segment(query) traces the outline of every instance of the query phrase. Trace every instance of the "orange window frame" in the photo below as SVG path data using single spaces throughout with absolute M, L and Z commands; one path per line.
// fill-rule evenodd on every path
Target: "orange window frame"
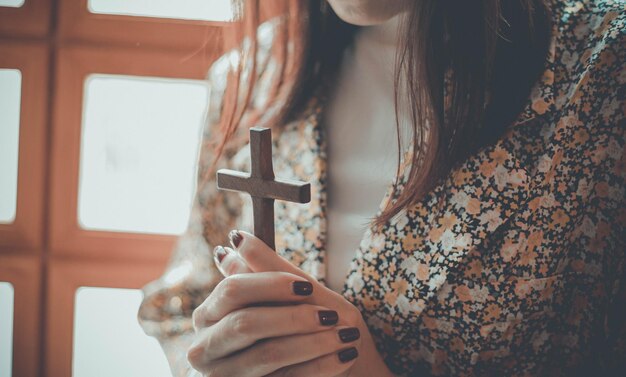
M 43 244 L 43 227 L 46 148 L 47 123 L 48 65 L 48 53 L 46 44 L 38 42 L 24 42 L 0 41 L 0 68 L 20 69 L 22 75 L 20 112 L 17 192 L 16 217 L 12 223 L 0 224 L 0 249 L 9 248 L 13 251 L 26 252 L 39 251 Z
M 52 2 L 48 0 L 25 0 L 25 2 L 20 8 L 6 7 L 0 7 L 0 34 L 4 34 L 12 36 L 17 35 L 35 37 L 45 37 L 49 31 L 51 20 L 51 6 Z
M 208 57 L 196 55 L 188 57 L 179 52 L 137 51 L 120 47 L 110 48 L 106 50 L 86 47 L 66 47 L 59 50 L 56 74 L 57 84 L 54 96 L 55 100 L 52 130 L 51 202 L 50 231 L 51 252 L 58 255 L 92 257 L 121 260 L 150 261 L 156 260 L 164 262 L 168 259 L 176 237 L 161 235 L 87 230 L 80 228 L 78 221 L 77 200 L 78 196 L 80 148 L 84 81 L 92 73 L 191 79 L 203 79 L 206 75 L 207 60 L 215 59 L 216 55 Z
M 59 35 L 63 40 L 80 41 L 92 41 L 136 46 L 163 47 L 190 51 L 210 48 L 220 43 L 222 28 L 230 23 L 223 22 L 213 22 L 145 17 L 98 14 L 90 13 L 87 6 L 87 0 L 78 1 L 74 0 L 59 0 Z
M 33 377 L 38 375 L 38 370 L 41 359 L 39 351 L 41 329 L 40 324 L 41 298 L 41 259 L 35 256 L 0 255 L 0 281 L 12 283 L 14 290 L 14 308 L 12 366 L 13 376 Z
M 191 79 L 203 79 L 210 65 L 223 51 L 222 36 L 228 23 L 95 14 L 87 11 L 87 0 L 27 0 L 20 8 L 0 7 L 0 67 L 19 69 L 22 73 L 19 145 L 17 209 L 14 223 L 0 225 L 0 281 L 10 282 L 15 289 L 13 352 L 13 377 L 71 376 L 74 304 L 76 289 L 81 286 L 124 288 L 138 288 L 162 274 L 176 237 L 160 235 L 89 231 L 79 228 L 77 219 L 79 159 L 84 80 L 89 74 L 97 73 Z
M 46 350 L 45 369 L 48 377 L 62 377 L 71 376 L 72 368 L 73 340 L 75 297 L 77 289 L 83 286 L 98 287 L 139 289 L 147 282 L 156 278 L 163 272 L 163 266 L 159 263 L 148 263 L 140 265 L 132 265 L 122 262 L 108 262 L 62 261 L 54 261 L 50 267 L 47 289 L 46 293 L 49 301 L 55 305 L 48 305 L 46 311 Z
M 66 376 L 71 374 L 73 350 L 74 309 L 76 290 L 82 286 L 88 286 L 137 289 L 162 274 L 177 237 L 164 235 L 88 230 L 80 228 L 78 221 L 78 195 L 84 83 L 89 74 L 104 74 L 189 79 L 204 79 L 210 65 L 222 51 L 221 34 L 225 24 L 126 16 L 91 14 L 86 10 L 86 1 L 59 0 L 57 37 L 60 42 L 56 51 L 53 72 L 55 83 L 52 99 L 50 169 L 48 215 L 48 247 L 51 258 L 48 267 L 48 278 L 44 293 L 48 301 L 56 304 L 45 306 L 45 360 L 43 365 L 46 376 Z

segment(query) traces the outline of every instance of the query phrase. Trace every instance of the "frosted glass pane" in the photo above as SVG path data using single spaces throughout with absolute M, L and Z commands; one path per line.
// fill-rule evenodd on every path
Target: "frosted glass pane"
M 133 289 L 123 289 L 82 287 L 77 290 L 75 298 L 73 358 L 73 377 L 133 377 L 140 376 L 163 377 L 171 375 L 166 358 L 157 340 L 146 335 L 138 324 L 137 314 L 142 298 L 141 291 Z
M 12 284 L 5 282 L 0 282 L 0 377 L 10 377 L 12 368 L 12 353 L 13 331 L 14 301 L 14 290 Z
M 21 71 L 14 69 L 0 69 L 0 223 L 11 223 L 15 219 L 16 211 L 18 164 L 19 134 L 21 92 Z
M 24 3 L 26 1 L 22 0 L 0 0 L 0 6 L 5 7 L 21 7 Z
M 88 229 L 146 233 L 179 234 L 185 230 L 190 211 L 196 180 L 195 168 L 201 131 L 209 93 L 209 88 L 206 82 L 198 80 L 180 80 L 111 75 L 92 75 L 85 81 L 80 170 L 78 214 L 79 222 L 83 228 Z
M 194 20 L 215 21 L 230 21 L 233 17 L 233 9 L 231 4 L 232 0 L 179 0 L 175 1 L 169 0 L 136 0 L 132 1 L 124 0 L 88 0 L 88 8 L 90 12 L 95 13 L 120 15 L 137 16 Z

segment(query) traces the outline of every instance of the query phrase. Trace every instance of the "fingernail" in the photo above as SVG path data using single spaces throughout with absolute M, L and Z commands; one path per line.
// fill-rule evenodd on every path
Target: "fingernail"
M 358 352 L 356 348 L 352 347 L 338 352 L 338 357 L 341 363 L 346 363 L 354 359 L 358 356 Z
M 318 312 L 318 314 L 319 320 L 322 325 L 327 326 L 333 325 L 337 323 L 338 321 L 338 314 L 336 311 L 330 310 L 322 310 Z
M 343 343 L 347 343 L 352 342 L 360 338 L 360 332 L 358 328 L 354 327 L 352 328 L 347 328 L 339 330 L 338 333 L 340 339 Z
M 228 252 L 225 248 L 221 246 L 218 246 L 214 248 L 214 252 L 213 253 L 216 264 L 220 264 Z
M 304 296 L 308 296 L 312 294 L 312 292 L 313 288 L 311 283 L 307 281 L 294 281 L 292 285 L 293 292 L 297 295 Z
M 243 237 L 239 231 L 237 230 L 232 230 L 229 234 L 230 243 L 231 243 L 234 248 L 238 248 L 238 247 L 243 239 Z

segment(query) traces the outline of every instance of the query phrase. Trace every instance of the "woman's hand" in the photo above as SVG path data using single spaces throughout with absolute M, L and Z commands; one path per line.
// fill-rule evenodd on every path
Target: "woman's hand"
M 253 376 L 278 375 L 310 375 L 330 375 L 347 370 L 354 361 L 359 340 L 358 328 L 337 325 L 337 313 L 324 306 L 309 304 L 312 293 L 312 284 L 297 275 L 281 272 L 264 272 L 260 273 L 235 275 L 224 279 L 207 299 L 194 313 L 193 319 L 197 334 L 196 340 L 188 352 L 188 358 L 194 368 L 209 376 Z M 273 301 L 288 306 L 252 306 Z
M 194 312 L 193 318 L 197 336 L 188 353 L 188 358 L 192 366 L 208 376 L 263 376 L 267 375 L 320 376 L 368 375 L 385 376 L 391 375 L 375 348 L 373 342 L 358 310 L 340 295 L 328 289 L 281 257 L 252 235 L 242 232 L 233 232 L 230 237 L 235 249 L 218 247 L 215 251 L 216 262 L 226 277 Z

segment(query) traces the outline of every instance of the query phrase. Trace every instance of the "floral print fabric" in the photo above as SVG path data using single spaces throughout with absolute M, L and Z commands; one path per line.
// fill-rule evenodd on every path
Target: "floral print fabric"
M 552 6 L 555 26 L 545 70 L 518 119 L 496 143 L 479 151 L 454 170 L 420 202 L 403 212 L 381 228 L 371 228 L 365 234 L 350 268 L 343 295 L 360 309 L 390 369 L 399 375 L 500 375 L 521 376 L 602 373 L 618 367 L 626 357 L 625 201 L 624 184 L 626 173 L 624 103 L 626 14 L 624 1 L 553 1 Z M 191 335 L 190 312 L 205 299 L 220 278 L 210 256 L 210 246 L 225 243 L 225 235 L 234 227 L 249 229 L 250 205 L 246 197 L 217 192 L 213 180 L 199 189 L 187 234 L 181 237 L 165 276 L 147 286 L 139 316 L 146 331 L 160 340 L 177 376 L 191 373 L 184 357 Z M 309 205 L 277 202 L 277 252 L 323 282 L 324 274 L 326 151 L 321 114 L 324 107 L 323 97 L 313 95 L 306 114 L 285 127 L 275 138 L 274 157 L 276 176 L 311 181 L 313 198 Z M 226 166 L 246 170 L 248 150 L 242 133 L 227 153 Z M 226 56 L 213 65 L 211 82 L 222 80 Z M 265 57 L 260 79 L 269 81 L 277 68 Z M 213 92 L 211 108 L 219 112 L 220 89 Z M 200 171 L 206 167 L 211 151 L 204 148 L 200 161 Z M 409 167 L 403 161 L 398 185 L 402 185 Z M 381 206 L 394 199 L 391 187 Z M 209 122 L 205 137 L 209 138 L 215 122 Z

